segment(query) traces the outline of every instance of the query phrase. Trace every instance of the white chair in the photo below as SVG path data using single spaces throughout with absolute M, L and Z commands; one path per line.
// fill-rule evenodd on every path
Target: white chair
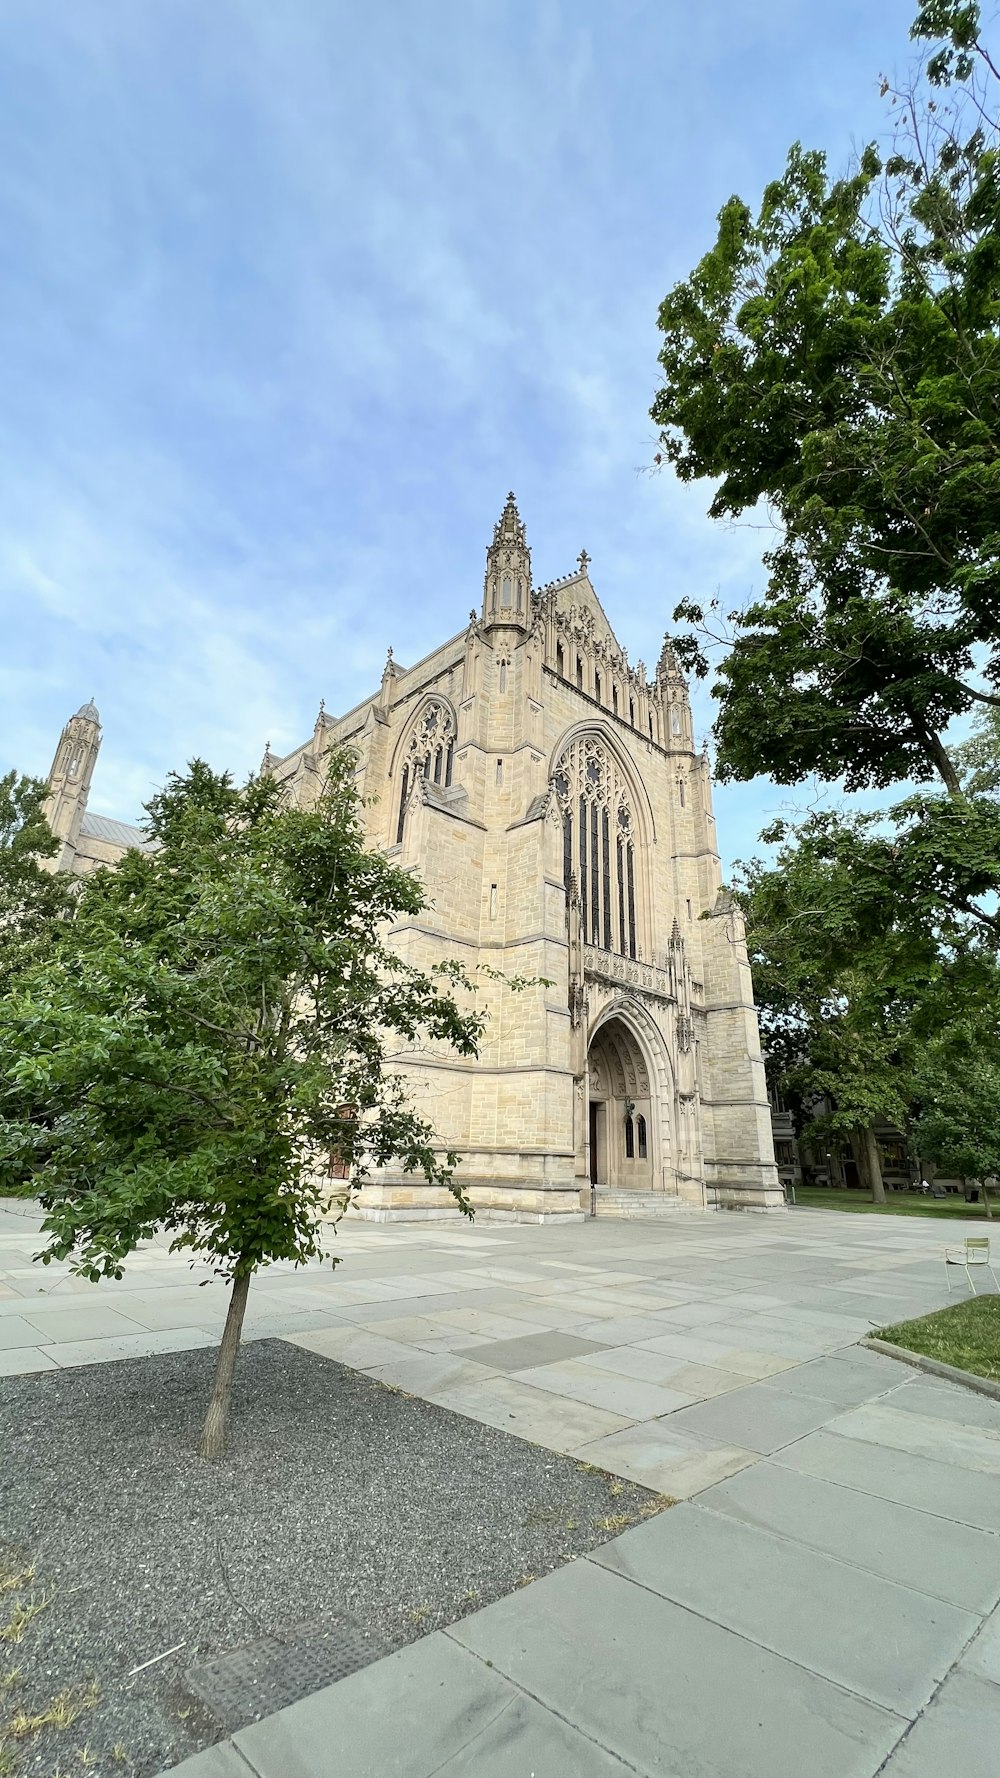
M 977 1294 L 971 1268 L 978 1265 L 985 1266 L 991 1275 L 995 1287 L 1000 1291 L 1000 1287 L 990 1254 L 990 1240 L 986 1237 L 967 1237 L 962 1248 L 946 1248 L 945 1253 L 946 1277 L 950 1293 L 951 1287 L 949 1267 L 958 1266 L 965 1270 L 968 1282 L 973 1294 Z

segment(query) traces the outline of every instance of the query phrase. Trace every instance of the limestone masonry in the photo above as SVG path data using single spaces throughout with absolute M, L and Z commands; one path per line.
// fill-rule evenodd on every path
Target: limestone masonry
M 616 1212 L 679 1201 L 760 1208 L 782 1205 L 742 920 L 721 882 L 707 754 L 696 751 L 686 683 L 667 645 L 650 680 L 617 643 L 591 583 L 584 553 L 574 574 L 535 590 L 524 526 L 510 494 L 489 546 L 482 606 L 462 632 L 409 669 L 387 659 L 379 692 L 337 720 L 321 709 L 312 736 L 283 760 L 267 752 L 262 765 L 302 804 L 317 795 L 327 750 L 344 744 L 354 752 L 371 844 L 419 875 L 431 900 L 425 914 L 394 927 L 390 941 L 421 967 L 446 959 L 551 983 L 516 993 L 484 974 L 482 992 L 492 1016 L 478 1060 L 428 1045 L 396 1055 L 417 1107 L 461 1158 L 460 1177 L 481 1218 L 579 1217 L 592 1203 Z M 87 703 L 63 731 L 50 779 L 49 819 L 63 843 L 57 864 L 83 872 L 114 861 L 143 838 L 136 828 L 85 813 L 101 733 L 97 710 Z M 363 1185 L 359 1208 L 375 1219 L 458 1214 L 450 1195 L 388 1168 Z

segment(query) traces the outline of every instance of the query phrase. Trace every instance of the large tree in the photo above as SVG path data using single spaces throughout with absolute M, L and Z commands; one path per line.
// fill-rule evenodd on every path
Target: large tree
M 954 795 L 961 786 L 941 736 L 951 719 L 973 708 L 1000 705 L 1000 149 L 997 70 L 980 33 L 980 7 L 960 0 L 925 0 L 911 35 L 938 45 L 913 88 L 891 92 L 897 127 L 891 144 L 867 146 L 850 174 L 831 177 L 824 154 L 795 145 L 756 211 L 736 196 L 722 208 L 716 244 L 661 306 L 663 382 L 651 412 L 662 433 L 659 455 L 684 480 L 708 478 L 716 485 L 709 512 L 726 520 L 762 508 L 775 524 L 763 596 L 724 620 L 686 599 L 674 614 L 689 627 L 674 643 L 687 665 L 707 674 L 706 638 L 726 646 L 715 686 L 720 775 L 744 780 L 762 771 L 789 785 L 815 774 L 854 789 L 939 777 Z
M 88 878 L 59 957 L 30 976 L 0 1007 L 0 1109 L 5 1152 L 33 1173 L 51 1243 L 42 1259 L 68 1258 L 85 1278 L 119 1277 L 129 1252 L 161 1226 L 173 1233 L 173 1247 L 204 1255 L 231 1284 L 230 1303 L 200 1449 L 209 1457 L 222 1449 L 229 1398 L 250 1278 L 268 1261 L 328 1258 L 321 1236 L 332 1193 L 328 1156 L 357 1178 L 391 1158 L 452 1191 L 461 1208 L 469 1209 L 454 1173 L 456 1162 L 409 1103 L 391 1053 L 428 1041 L 474 1056 L 485 1017 L 457 966 L 415 967 L 386 946 L 386 923 L 420 913 L 426 898 L 415 878 L 366 848 L 350 760 L 334 755 L 325 791 L 312 810 L 284 806 L 272 779 L 253 779 L 242 789 L 196 762 L 148 805 L 147 831 L 156 849 L 129 853 L 117 868 Z
M 43 861 L 54 856 L 59 846 L 46 821 L 43 807 L 48 788 L 44 782 L 10 771 L 0 778 L 0 1000 L 10 992 L 17 978 L 53 945 L 57 922 L 63 918 L 70 904 L 69 878 L 45 868 Z

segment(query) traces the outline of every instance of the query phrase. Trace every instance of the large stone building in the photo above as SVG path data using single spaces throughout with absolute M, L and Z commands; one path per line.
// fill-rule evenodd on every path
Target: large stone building
M 535 590 L 525 530 L 511 494 L 488 546 L 483 602 L 463 630 L 410 668 L 388 658 L 378 691 L 338 719 L 321 709 L 312 735 L 284 759 L 267 752 L 262 765 L 304 803 L 317 794 L 326 752 L 336 744 L 353 749 L 372 844 L 421 877 L 429 895 L 427 911 L 394 927 L 390 942 L 421 965 L 457 957 L 472 976 L 480 968 L 548 982 L 517 993 L 481 972 L 491 1022 L 478 1060 L 424 1046 L 396 1056 L 418 1107 L 461 1158 L 461 1179 L 481 1216 L 578 1217 L 594 1200 L 602 1211 L 646 1211 L 682 1202 L 765 1208 L 784 1202 L 774 1163 L 769 1109 L 741 917 L 721 883 L 707 754 L 696 749 L 686 683 L 668 646 L 650 679 L 616 641 L 591 582 L 585 553 L 573 574 Z M 87 706 L 66 728 L 53 779 L 54 818 L 79 868 L 91 868 L 103 834 L 93 818 L 61 815 L 72 771 L 99 737 L 95 710 Z M 449 1195 L 390 1168 L 364 1184 L 359 1208 L 373 1218 L 454 1213 Z

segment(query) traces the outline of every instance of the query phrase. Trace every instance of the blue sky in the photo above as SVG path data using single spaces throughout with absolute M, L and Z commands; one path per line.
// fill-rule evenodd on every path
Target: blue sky
M 568 571 L 585 545 L 595 586 L 631 658 L 654 661 L 677 598 L 693 594 L 740 600 L 761 584 L 760 533 L 707 520 L 708 490 L 650 474 L 659 300 L 711 243 L 716 212 L 734 189 L 753 202 L 795 138 L 829 149 L 836 166 L 886 122 L 876 77 L 908 63 L 912 0 L 424 0 L 198 0 L 4 0 L 0 84 L 0 311 L 4 356 L 0 428 L 0 765 L 45 774 L 64 718 L 93 694 L 106 734 L 91 809 L 133 819 L 154 785 L 195 753 L 243 774 L 258 764 L 266 740 L 283 753 L 310 732 L 320 697 L 339 712 L 376 687 L 388 643 L 405 664 L 458 630 L 480 598 L 484 551 L 509 486 L 516 489 L 539 583 Z M 761 784 L 719 788 L 716 808 L 724 854 L 742 856 L 790 793 Z M 701 733 L 712 717 L 702 690 L 694 696 Z

